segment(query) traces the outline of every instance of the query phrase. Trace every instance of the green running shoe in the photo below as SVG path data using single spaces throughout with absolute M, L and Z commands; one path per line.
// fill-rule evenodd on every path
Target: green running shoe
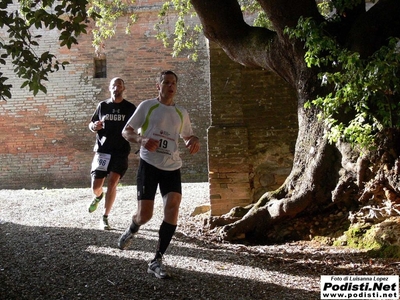
M 94 197 L 94 198 L 90 205 L 88 211 L 89 209 L 89 213 L 90 213 L 94 212 L 97 208 L 99 203 L 102 199 L 104 195 L 104 193 L 103 193 L 98 197 Z

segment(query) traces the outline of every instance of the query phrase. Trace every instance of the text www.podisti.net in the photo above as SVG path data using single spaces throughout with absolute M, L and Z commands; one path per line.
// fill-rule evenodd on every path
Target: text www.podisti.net
M 334 275 L 321 275 L 321 299 L 369 299 L 367 300 L 376 299 L 395 300 L 399 299 L 399 275 L 342 275 L 338 276 Z

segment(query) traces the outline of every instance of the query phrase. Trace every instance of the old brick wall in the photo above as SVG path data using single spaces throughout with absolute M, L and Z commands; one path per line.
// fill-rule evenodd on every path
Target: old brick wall
M 214 44 L 210 44 L 211 109 L 211 125 L 208 132 L 209 177 L 210 189 L 211 215 L 220 215 L 226 213 L 235 206 L 244 206 L 257 200 L 265 191 L 277 189 L 284 181 L 291 170 L 294 149 L 297 132 L 297 103 L 294 91 L 281 79 L 270 72 L 253 68 L 247 68 L 231 61 L 223 51 Z
M 153 27 L 156 22 L 159 4 L 156 0 L 140 1 L 141 6 L 136 11 L 139 18 L 130 35 L 125 34 L 125 23 L 122 19 L 117 25 L 116 36 L 105 43 L 102 54 L 107 59 L 107 78 L 94 78 L 94 50 L 91 45 L 91 34 L 81 37 L 78 45 L 69 50 L 57 46 L 58 34 L 53 32 L 38 32 L 43 34 L 41 49 L 56 51 L 58 60 L 72 61 L 65 70 L 51 75 L 47 85 L 48 93 L 33 97 L 27 90 L 19 88 L 22 81 L 14 76 L 10 63 L 1 70 L 11 78 L 13 98 L 8 102 L 0 102 L 0 188 L 5 189 L 55 187 L 90 187 L 89 171 L 93 154 L 94 134 L 88 130 L 87 125 L 98 102 L 109 97 L 108 84 L 112 77 L 121 76 L 126 82 L 125 98 L 136 104 L 143 100 L 156 96 L 155 81 L 156 75 L 160 70 L 170 68 L 179 74 L 179 89 L 176 101 L 188 109 L 196 134 L 201 138 L 202 146 L 200 153 L 190 157 L 182 146 L 184 164 L 182 171 L 184 181 L 210 181 L 211 215 L 219 215 L 228 212 L 233 206 L 244 205 L 256 201 L 264 192 L 275 189 L 281 185 L 290 171 L 297 132 L 296 102 L 294 92 L 281 79 L 269 72 L 252 68 L 246 68 L 230 60 L 223 51 L 211 43 L 210 50 L 202 39 L 199 62 L 193 62 L 184 57 L 171 58 L 171 49 L 165 49 L 160 41 L 154 39 Z M 130 169 L 122 181 L 123 184 L 135 184 L 135 173 L 138 159 L 136 155 L 130 154 Z
M 93 154 L 94 134 L 86 128 L 98 102 L 109 97 L 108 86 L 110 79 L 116 76 L 122 77 L 126 83 L 125 98 L 137 105 L 143 100 L 157 96 L 155 81 L 157 73 L 164 69 L 173 69 L 179 76 L 178 94 L 176 101 L 188 109 L 195 132 L 200 137 L 203 147 L 198 154 L 191 156 L 182 148 L 184 164 L 182 174 L 184 181 L 207 181 L 207 146 L 206 148 L 207 129 L 210 123 L 209 118 L 210 97 L 209 92 L 209 61 L 205 40 L 201 40 L 202 45 L 199 62 L 190 61 L 185 57 L 171 58 L 171 49 L 165 49 L 162 44 L 153 37 L 155 33 L 153 29 L 161 1 L 140 1 L 141 7 L 135 11 L 139 18 L 130 35 L 125 34 L 125 23 L 123 19 L 117 24 L 116 36 L 105 43 L 102 53 L 107 59 L 107 78 L 94 78 L 94 50 L 91 44 L 91 34 L 79 38 L 79 45 L 73 46 L 71 50 L 58 48 L 58 33 L 53 31 L 37 31 L 43 35 L 40 42 L 40 50 L 54 51 L 60 61 L 67 60 L 71 62 L 64 71 L 53 73 L 46 84 L 48 93 L 34 96 L 25 89 L 20 88 L 22 81 L 13 75 L 13 65 L 2 66 L 2 70 L 13 84 L 12 99 L 7 102 L 0 101 L 0 189 L 82 187 L 90 186 L 90 167 Z M 135 184 L 135 173 L 137 165 L 137 155 L 130 154 L 130 169 L 122 181 L 123 184 Z M 5 32 L 1 31 L 0 36 L 5 38 Z

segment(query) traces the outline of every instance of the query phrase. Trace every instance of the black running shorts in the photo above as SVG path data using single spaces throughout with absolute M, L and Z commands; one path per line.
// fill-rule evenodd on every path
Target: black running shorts
M 138 200 L 154 200 L 156 195 L 157 187 L 159 186 L 162 197 L 171 192 L 182 194 L 181 179 L 181 174 L 179 169 L 173 171 L 169 171 L 161 170 L 153 166 L 142 159 L 140 159 L 138 171 L 137 176 L 137 192 Z
M 108 171 L 91 170 L 91 175 L 95 177 L 96 179 L 105 178 L 111 171 L 120 175 L 120 178 L 122 178 L 126 172 L 128 168 L 128 157 L 126 156 L 122 156 L 112 155 L 107 170 Z

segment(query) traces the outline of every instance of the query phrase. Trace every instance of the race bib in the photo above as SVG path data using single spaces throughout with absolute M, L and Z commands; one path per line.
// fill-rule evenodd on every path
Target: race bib
M 167 131 L 159 129 L 156 129 L 152 131 L 151 136 L 152 139 L 159 140 L 159 145 L 155 152 L 166 155 L 173 155 L 176 150 L 176 134 L 167 132 Z
M 111 158 L 111 154 L 99 153 L 95 153 L 95 155 L 92 164 L 92 170 L 107 171 L 109 163 Z

